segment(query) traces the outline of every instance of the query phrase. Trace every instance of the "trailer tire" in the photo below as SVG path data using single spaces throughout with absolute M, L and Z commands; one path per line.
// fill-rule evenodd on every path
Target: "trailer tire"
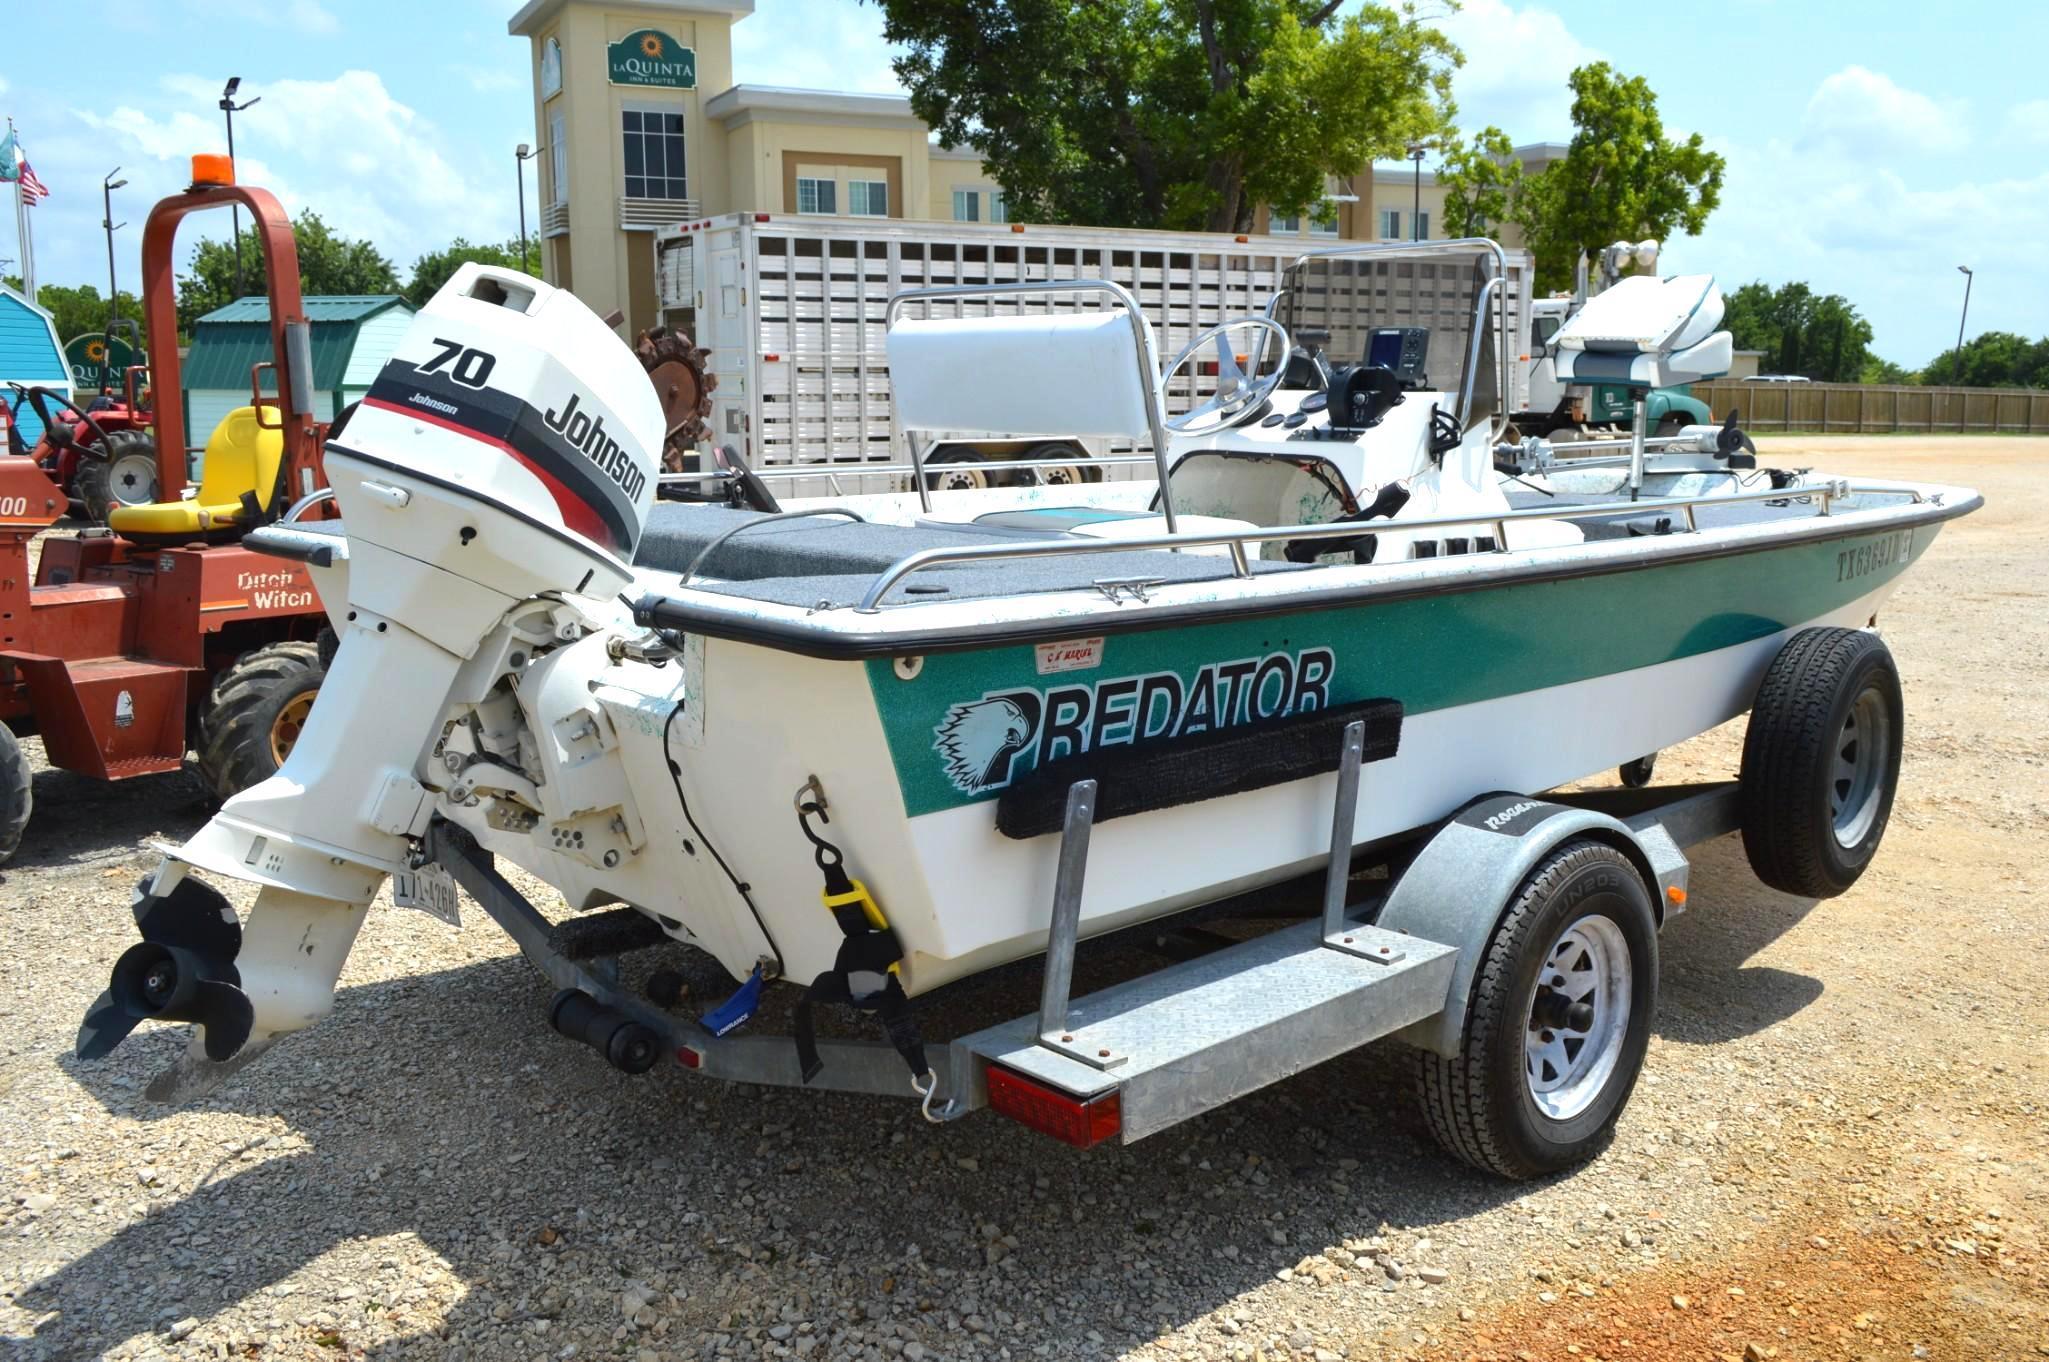
M 109 432 L 107 440 L 79 461 L 73 489 L 93 524 L 106 525 L 110 512 L 121 507 L 151 504 L 157 500 L 158 484 L 154 441 L 142 430 L 126 429 Z
M 1065 442 L 1048 442 L 1029 449 L 1023 457 L 1034 460 L 1043 460 L 1073 457 L 1078 462 L 1039 468 L 1026 468 L 1015 470 L 1008 479 L 1009 485 L 1023 487 L 1046 485 L 1078 485 L 1086 480 L 1086 471 L 1078 461 L 1088 457 L 1085 451 Z
M 1813 628 L 1794 635 L 1774 658 L 1761 684 L 1748 721 L 1739 789 L 1742 834 L 1747 858 L 1760 881 L 1783 892 L 1816 899 L 1840 895 L 1854 884 L 1873 858 L 1888 823 L 1899 774 L 1905 712 L 1899 676 L 1888 648 L 1878 635 L 1861 629 Z
M 0 723 L 0 864 L 6 864 L 18 848 L 32 812 L 32 777 L 27 757 L 12 729 Z
M 1518 1181 L 1579 1165 L 1604 1147 L 1640 1073 L 1655 1012 L 1657 984 L 1657 926 L 1643 879 L 1626 855 L 1607 843 L 1583 839 L 1565 842 L 1540 860 L 1511 899 L 1475 975 L 1459 1051 L 1453 1058 L 1422 1051 L 1418 1077 L 1423 1109 L 1436 1140 L 1455 1156 L 1484 1171 Z M 1580 1017 L 1560 1021 L 1578 1003 L 1587 1007 L 1577 1049 L 1570 1038 Z M 1572 980 L 1555 992 L 1551 980 Z
M 200 718 L 198 751 L 201 776 L 218 798 L 225 800 L 275 774 L 290 751 L 324 676 L 316 643 L 291 641 L 272 644 L 246 653 L 218 675 Z
M 987 460 L 979 452 L 963 449 L 948 449 L 924 461 L 927 490 L 982 490 L 992 485 Z

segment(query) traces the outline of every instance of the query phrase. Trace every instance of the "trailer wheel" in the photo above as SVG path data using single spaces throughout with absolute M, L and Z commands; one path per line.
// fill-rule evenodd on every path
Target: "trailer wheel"
M 198 751 L 201 776 L 223 801 L 278 772 L 296 741 L 324 676 L 316 643 L 282 642 L 248 652 L 218 675 L 200 719 Z
M 0 864 L 6 863 L 18 848 L 32 811 L 32 777 L 27 757 L 11 729 L 0 723 Z
M 990 481 L 983 456 L 971 450 L 950 449 L 924 462 L 928 470 L 924 475 L 927 488 L 931 490 L 978 490 L 988 488 Z
M 1682 416 L 1675 414 L 1668 414 L 1658 421 L 1655 431 L 1655 435 L 1660 438 L 1668 438 L 1677 436 L 1687 423 Z
M 1644 881 L 1624 853 L 1604 843 L 1576 839 L 1553 850 L 1530 872 L 1505 912 L 1474 980 L 1461 1048 L 1453 1059 L 1422 1052 L 1419 1071 L 1422 1104 L 1434 1135 L 1449 1152 L 1483 1170 L 1519 1181 L 1564 1169 L 1589 1159 L 1605 1143 L 1639 1076 L 1655 1009 L 1657 978 L 1656 926 Z
M 1888 648 L 1876 634 L 1857 629 L 1818 628 L 1801 631 L 1785 644 L 1768 669 L 1752 709 L 1746 735 L 1739 793 L 1745 852 L 1758 879 L 1777 890 L 1810 898 L 1833 897 L 1850 888 L 1868 866 L 1886 829 L 1896 789 L 1903 740 L 1904 712 L 1899 675 Z
M 80 460 L 74 483 L 74 489 L 92 523 L 105 525 L 110 512 L 121 507 L 152 504 L 157 500 L 158 487 L 155 444 L 144 431 L 129 429 L 110 432 L 105 443 Z
M 1085 480 L 1085 472 L 1079 463 L 1054 465 L 1038 468 L 1021 468 L 1012 473 L 1009 480 L 1012 486 L 1076 486 Z M 1073 457 L 1078 459 L 1087 457 L 1085 453 L 1064 442 L 1048 442 L 1030 449 L 1024 457 L 1033 460 L 1046 460 Z

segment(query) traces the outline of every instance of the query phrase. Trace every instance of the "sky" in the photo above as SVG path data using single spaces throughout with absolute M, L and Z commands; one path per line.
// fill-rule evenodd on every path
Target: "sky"
M 1519 143 L 1570 138 L 1568 70 L 1604 58 L 1654 87 L 1669 132 L 1698 132 L 1729 161 L 1722 203 L 1701 236 L 1668 243 L 1663 271 L 1715 273 L 1723 286 L 1797 279 L 1848 297 L 1873 324 L 1880 356 L 1917 367 L 1955 342 L 1965 263 L 1976 271 L 1969 327 L 2049 335 L 2049 83 L 2040 75 L 2049 40 L 2049 4 L 1911 0 L 1729 0 L 1711 8 L 1584 0 L 1549 5 L 1472 0 L 1439 21 L 1467 57 L 1454 82 L 1461 127 L 1501 126 Z M 99 185 L 116 166 L 129 184 L 115 195 L 117 265 L 123 288 L 137 287 L 140 225 L 151 202 L 184 186 L 191 152 L 226 149 L 217 99 L 226 76 L 243 77 L 239 98 L 263 101 L 235 118 L 240 178 L 273 189 L 292 212 L 309 206 L 344 233 L 372 238 L 405 274 L 415 259 L 455 238 L 501 241 L 518 235 L 513 146 L 534 140 L 526 42 L 505 33 L 511 0 L 95 0 L 90 40 L 77 31 L 77 7 L 52 0 L 18 0 L 0 73 L 0 100 L 51 197 L 32 211 L 40 281 L 107 285 Z M 850 0 L 761 0 L 735 30 L 737 80 L 868 92 L 897 89 L 878 8 Z M 12 227 L 0 214 L 0 257 L 17 254 Z M 93 80 L 78 80 L 80 43 L 89 41 Z

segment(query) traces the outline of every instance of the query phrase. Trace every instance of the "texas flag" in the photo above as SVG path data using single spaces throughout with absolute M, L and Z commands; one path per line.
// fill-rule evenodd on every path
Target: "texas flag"
M 11 126 L 4 140 L 0 140 L 0 182 L 18 182 L 24 203 L 31 205 L 49 195 L 49 191 L 35 174 L 19 144 L 17 136 Z

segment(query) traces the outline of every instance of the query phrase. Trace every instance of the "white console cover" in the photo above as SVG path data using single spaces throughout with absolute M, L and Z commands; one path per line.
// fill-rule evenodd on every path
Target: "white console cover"
M 1150 442 L 1149 414 L 1158 372 L 1151 325 L 1144 325 L 1144 353 L 1140 355 L 1128 315 L 1119 309 L 1076 314 L 897 321 L 886 341 L 897 420 L 903 429 L 1001 435 L 1122 436 Z

